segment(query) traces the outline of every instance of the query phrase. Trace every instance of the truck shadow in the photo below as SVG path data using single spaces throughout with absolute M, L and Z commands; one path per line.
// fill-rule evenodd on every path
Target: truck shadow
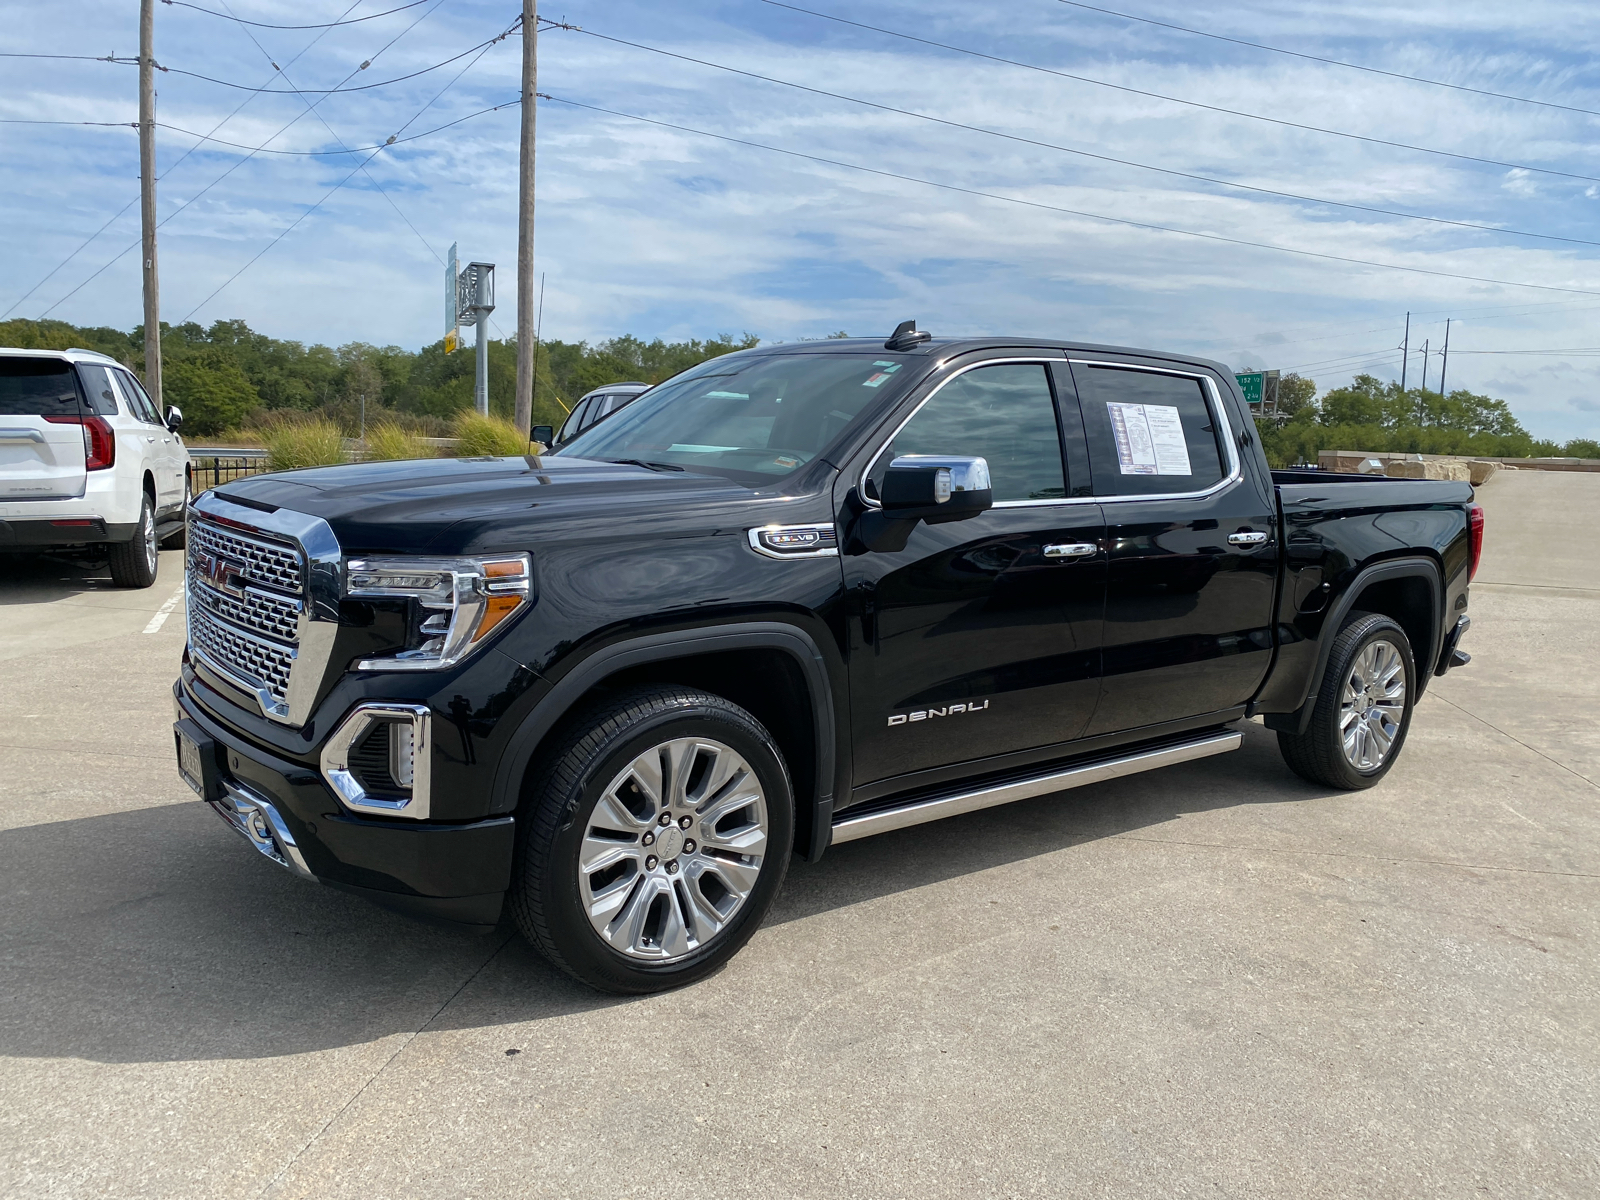
M 77 1058 L 115 1063 L 270 1057 L 362 1044 L 397 1033 L 530 1022 L 634 1002 L 594 993 L 550 967 L 505 927 L 487 939 L 419 924 L 332 889 L 309 886 L 249 852 L 215 815 L 194 802 L 13 829 L 0 837 L 0 1056 Z M 876 898 L 1172 821 L 1182 814 L 1255 803 L 1308 801 L 1325 794 L 1287 774 L 1266 731 L 1247 725 L 1246 746 L 1233 754 L 839 846 L 817 864 L 795 863 L 768 925 L 810 918 Z
M 160 553 L 159 571 L 154 591 L 143 593 L 117 587 L 112 581 L 108 562 L 102 550 L 69 551 L 33 554 L 8 552 L 0 555 L 0 606 L 39 604 L 86 593 L 109 592 L 137 597 L 141 595 L 167 595 L 182 578 L 183 552 L 163 549 Z

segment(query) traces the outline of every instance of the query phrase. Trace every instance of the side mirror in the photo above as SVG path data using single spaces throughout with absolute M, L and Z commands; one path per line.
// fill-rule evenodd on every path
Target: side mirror
M 530 436 L 532 441 L 539 443 L 548 450 L 554 444 L 554 428 L 549 425 L 532 426 Z
M 164 424 L 170 432 L 177 433 L 182 424 L 183 418 L 181 410 L 174 406 L 168 405 L 165 411 Z
M 885 516 L 900 519 L 920 519 L 932 524 L 967 519 L 991 508 L 993 502 L 990 475 L 986 460 L 981 457 L 930 455 L 905 455 L 893 459 L 885 475 L 881 490 L 881 502 Z

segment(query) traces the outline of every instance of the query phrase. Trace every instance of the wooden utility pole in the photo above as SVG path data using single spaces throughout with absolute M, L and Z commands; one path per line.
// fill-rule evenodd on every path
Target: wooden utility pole
M 1439 390 L 1442 398 L 1446 395 L 1445 388 L 1446 375 L 1448 362 L 1448 350 L 1451 319 L 1447 319 L 1441 369 Z
M 1402 347 L 1402 399 L 1406 388 L 1407 371 L 1409 359 L 1409 321 L 1410 313 L 1406 312 L 1405 331 Z
M 145 360 L 145 388 L 160 410 L 162 403 L 161 344 L 156 228 L 155 163 L 155 110 L 153 36 L 155 0 L 141 0 L 139 71 L 139 128 Z
M 537 0 L 522 0 L 523 53 L 519 193 L 519 239 L 517 265 L 517 369 L 514 415 L 515 426 L 526 436 L 530 433 L 537 351 L 534 256 L 535 153 L 537 50 Z

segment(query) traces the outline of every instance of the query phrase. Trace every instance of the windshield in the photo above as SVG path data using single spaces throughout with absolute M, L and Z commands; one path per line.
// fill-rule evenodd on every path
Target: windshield
M 611 461 L 633 461 L 660 468 L 706 471 L 753 483 L 790 474 L 820 454 L 872 400 L 897 392 L 912 374 L 908 357 L 879 353 L 781 354 L 711 360 L 660 385 L 561 448 L 559 455 Z

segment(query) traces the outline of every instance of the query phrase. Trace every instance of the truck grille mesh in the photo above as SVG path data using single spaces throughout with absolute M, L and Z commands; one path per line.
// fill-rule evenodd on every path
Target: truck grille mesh
M 299 604 L 289 599 L 251 589 L 240 599 L 213 589 L 202 581 L 196 580 L 191 590 L 192 599 L 213 614 L 249 631 L 293 644 L 297 641 Z
M 217 620 L 205 608 L 193 608 L 189 614 L 189 635 L 192 644 L 221 667 L 233 674 L 260 681 L 278 702 L 282 703 L 287 694 L 295 651 L 238 632 Z
M 296 547 L 222 527 L 195 517 L 189 524 L 188 618 L 190 643 L 218 667 L 245 682 L 259 682 L 279 705 L 285 702 L 298 642 L 298 620 L 302 601 L 276 591 L 302 595 L 303 580 L 301 556 Z M 234 561 L 242 568 L 243 596 L 235 596 L 211 586 L 204 571 L 196 570 L 197 560 L 206 555 Z
M 236 560 L 245 566 L 244 574 L 249 581 L 297 594 L 302 594 L 302 576 L 301 557 L 297 549 L 290 546 L 242 534 L 197 520 L 190 525 L 190 562 L 197 550 Z

